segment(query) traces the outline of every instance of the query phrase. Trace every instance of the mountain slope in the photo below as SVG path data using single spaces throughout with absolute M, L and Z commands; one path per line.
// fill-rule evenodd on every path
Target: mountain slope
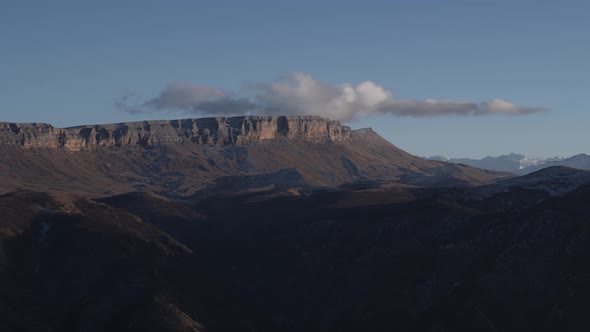
M 491 195 L 473 196 L 480 188 L 343 188 L 339 190 L 314 190 L 303 196 L 277 196 L 271 191 L 239 194 L 224 193 L 190 203 L 200 215 L 196 217 L 178 207 L 183 204 L 143 194 L 115 196 L 100 201 L 137 214 L 187 245 L 194 252 L 174 276 L 176 291 L 184 311 L 201 322 L 209 331 L 360 331 L 427 331 L 438 330 L 467 331 L 580 330 L 589 323 L 587 315 L 583 315 L 590 290 L 586 281 L 589 269 L 585 259 L 589 253 L 588 205 L 590 178 L 577 170 L 556 168 L 524 178 L 507 180 L 511 185 L 492 185 Z M 561 192 L 544 192 L 545 188 L 572 180 L 578 185 Z M 523 189 L 538 192 L 527 204 L 517 205 Z M 509 197 L 514 205 L 498 204 L 500 199 L 507 203 Z M 185 211 L 170 215 L 171 210 Z
M 152 224 L 144 222 L 136 216 L 125 211 L 69 194 L 55 194 L 21 192 L 0 196 L 0 326 L 2 331 L 174 331 L 200 331 L 200 325 L 182 311 L 161 285 L 165 271 L 182 259 L 192 254 L 191 250 Z
M 111 131 L 94 130 L 105 138 L 66 148 L 82 128 L 66 129 L 68 140 L 56 143 L 54 136 L 30 129 L 5 133 L 0 162 L 0 184 L 5 190 L 28 189 L 0 196 L 0 331 L 365 331 L 526 331 L 583 330 L 590 322 L 587 310 L 590 243 L 589 224 L 590 172 L 555 166 L 522 177 L 501 178 L 506 174 L 443 162 L 418 159 L 390 144 L 371 130 L 333 129 L 336 124 L 316 118 L 292 118 L 297 134 L 288 134 L 289 122 L 280 126 L 278 118 L 259 118 L 277 126 L 268 133 L 250 132 L 247 140 L 239 121 L 228 140 L 226 119 L 215 120 L 222 132 L 207 132 L 208 142 L 188 139 L 208 128 L 184 130 L 162 123 L 135 131 L 119 144 Z M 121 125 L 108 125 L 113 131 Z
M 193 119 L 165 121 L 154 121 L 88 126 L 60 129 L 44 124 L 0 124 L 0 151 L 4 156 L 0 161 L 0 192 L 9 192 L 14 190 L 65 191 L 91 197 L 97 197 L 136 191 L 148 191 L 166 195 L 187 196 L 216 185 L 216 179 L 225 176 L 237 176 L 273 173 L 286 169 L 296 169 L 305 184 L 318 187 L 336 187 L 346 183 L 361 181 L 380 181 L 413 185 L 478 185 L 492 182 L 506 174 L 483 171 L 462 166 L 452 167 L 445 163 L 421 159 L 402 151 L 369 129 L 353 130 L 334 121 L 315 116 L 263 117 L 246 117 Z

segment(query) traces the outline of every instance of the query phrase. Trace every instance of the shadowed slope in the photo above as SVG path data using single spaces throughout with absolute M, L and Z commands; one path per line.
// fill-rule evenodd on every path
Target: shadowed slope
M 192 254 L 188 248 L 156 227 L 125 211 L 67 194 L 26 193 L 22 192 L 0 196 L 0 324 L 0 330 L 5 331 L 101 331 L 110 330 L 199 331 L 199 325 L 177 308 L 175 302 L 170 299 L 161 283 L 161 276 L 175 261 Z
M 374 188 L 369 185 L 347 186 L 339 190 L 315 190 L 301 196 L 277 196 L 270 192 L 222 194 L 195 201 L 193 206 L 202 217 L 185 219 L 179 215 L 162 214 L 156 198 L 148 198 L 143 194 L 114 197 L 101 201 L 138 213 L 184 243 L 199 255 L 191 255 L 173 279 L 182 309 L 190 315 L 199 317 L 206 328 L 212 331 L 357 331 L 429 331 L 436 330 L 469 331 L 578 330 L 588 324 L 588 316 L 583 314 L 590 290 L 586 281 L 589 269 L 585 260 L 590 252 L 588 219 L 589 180 L 580 187 L 554 196 L 548 194 L 536 197 L 532 201 L 512 207 L 498 203 L 498 197 L 471 197 L 469 188 Z M 501 195 L 523 195 L 518 186 L 501 189 Z M 163 201 L 161 205 L 173 210 L 175 202 Z

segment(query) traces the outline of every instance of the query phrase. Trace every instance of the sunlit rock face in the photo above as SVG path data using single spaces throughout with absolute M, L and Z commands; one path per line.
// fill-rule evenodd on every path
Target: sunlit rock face
M 214 186 L 221 177 L 249 176 L 268 175 L 262 178 L 248 178 L 243 187 L 249 188 L 251 181 L 271 185 L 303 187 L 307 186 L 335 188 L 345 184 L 370 181 L 408 186 L 466 186 L 486 184 L 509 175 L 419 158 L 398 148 L 369 128 L 353 130 L 335 121 L 317 116 L 244 116 L 230 117 L 150 121 L 57 128 L 47 124 L 0 123 L 0 194 L 21 190 L 60 190 L 79 193 L 91 197 L 125 193 L 132 191 L 165 192 L 184 197 L 192 195 Z
M 13 144 L 29 148 L 39 147 L 48 148 L 56 148 L 73 151 L 85 150 L 100 147 L 133 146 L 148 148 L 163 143 L 175 142 L 208 145 L 221 145 L 232 144 L 243 145 L 263 143 L 281 139 L 311 142 L 339 142 L 353 138 L 353 132 L 349 127 L 341 125 L 338 121 L 331 120 L 317 116 L 243 116 L 239 117 L 227 117 L 133 122 L 101 125 L 91 125 L 67 128 L 58 128 L 42 123 L 0 123 L 0 144 Z

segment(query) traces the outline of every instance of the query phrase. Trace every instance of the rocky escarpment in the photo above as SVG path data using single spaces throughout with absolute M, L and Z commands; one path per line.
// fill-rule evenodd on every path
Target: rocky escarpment
M 240 117 L 228 117 L 132 122 L 115 124 L 82 126 L 67 128 L 58 128 L 42 123 L 0 123 L 0 144 L 8 144 L 31 148 L 41 147 L 46 148 L 54 148 L 75 151 L 92 149 L 98 147 L 135 146 L 146 148 L 169 142 L 188 143 L 207 145 L 222 145 L 231 144 L 244 145 L 268 142 L 282 138 L 290 140 L 322 143 L 349 140 L 353 135 L 353 130 L 335 121 L 316 116 L 242 116 Z
M 165 121 L 151 121 L 75 127 L 62 129 L 46 124 L 26 124 L 0 123 L 0 194 L 20 190 L 43 191 L 64 191 L 92 197 L 136 191 L 144 191 L 175 196 L 190 196 L 204 191 L 208 193 L 225 190 L 222 182 L 217 182 L 217 178 L 230 177 L 230 182 L 241 183 L 235 176 L 250 176 L 240 187 L 257 190 L 273 183 L 281 185 L 274 188 L 310 186 L 335 187 L 357 181 L 376 181 L 409 185 L 455 185 L 464 186 L 486 184 L 506 175 L 457 165 L 448 170 L 445 163 L 420 159 L 398 148 L 369 129 L 353 130 L 334 121 L 315 116 L 251 116 L 244 117 L 192 119 Z M 285 170 L 294 170 L 290 173 L 281 173 Z

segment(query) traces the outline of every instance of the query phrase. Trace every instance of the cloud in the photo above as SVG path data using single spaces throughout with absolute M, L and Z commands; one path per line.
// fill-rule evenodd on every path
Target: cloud
M 393 99 L 391 92 L 384 88 L 370 81 L 363 82 L 357 85 L 347 84 L 336 85 L 321 82 L 305 73 L 293 73 L 272 82 L 252 84 L 249 88 L 255 92 L 255 101 L 264 113 L 275 114 L 298 114 L 319 115 L 340 120 L 348 120 L 369 115 L 377 110 L 382 103 Z
M 521 106 L 501 99 L 478 102 L 466 100 L 439 100 L 429 99 L 423 100 L 396 98 L 391 91 L 371 81 L 367 81 L 356 84 L 332 84 L 319 81 L 306 73 L 295 72 L 273 81 L 246 84 L 244 91 L 246 95 L 242 96 L 217 88 L 204 85 L 195 85 L 184 82 L 172 82 L 155 97 L 135 107 L 129 105 L 127 100 L 120 100 L 115 104 L 119 109 L 131 113 L 166 110 L 202 115 L 223 116 L 248 114 L 252 113 L 264 115 L 318 115 L 338 120 L 346 121 L 378 114 L 386 114 L 411 117 L 456 116 L 475 116 L 495 114 L 504 115 L 523 115 L 545 111 L 545 108 Z
M 517 105 L 502 99 L 493 99 L 495 100 L 480 103 L 479 111 L 483 114 L 490 113 L 509 115 L 528 114 L 542 112 L 547 109 L 540 107 L 529 107 Z
M 158 96 L 144 103 L 139 109 L 168 110 L 177 110 L 199 114 L 227 115 L 242 114 L 256 106 L 247 98 L 233 96 L 218 88 L 201 85 L 194 85 L 184 82 L 173 82 L 168 85 Z
M 201 103 L 206 102 L 214 98 L 224 97 L 224 91 L 218 88 L 198 85 L 194 85 L 184 82 L 173 82 L 168 85 L 158 96 L 146 102 L 145 106 L 153 108 L 158 110 L 171 108 L 182 109 L 190 109 Z

